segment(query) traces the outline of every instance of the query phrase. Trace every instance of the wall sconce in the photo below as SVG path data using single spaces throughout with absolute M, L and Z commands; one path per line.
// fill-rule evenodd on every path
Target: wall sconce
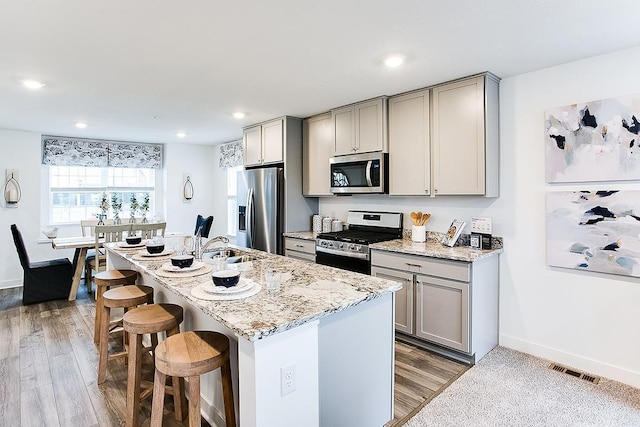
M 8 206 L 17 206 L 17 204 L 21 198 L 21 188 L 18 179 L 18 169 L 6 169 L 6 180 L 5 185 L 3 190 L 5 201 Z
M 192 199 L 194 194 L 194 190 L 193 185 L 190 179 L 190 177 L 187 173 L 186 178 L 184 183 L 183 192 L 183 196 L 185 200 L 190 200 Z

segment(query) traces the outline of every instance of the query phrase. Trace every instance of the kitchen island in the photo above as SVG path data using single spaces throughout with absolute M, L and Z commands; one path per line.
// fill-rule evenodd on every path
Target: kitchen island
M 194 298 L 192 289 L 211 281 L 210 274 L 191 277 L 168 277 L 159 270 L 168 257 L 142 259 L 133 251 L 121 251 L 113 244 L 108 247 L 108 268 L 129 268 L 140 272 L 139 283 L 155 287 L 155 301 L 177 303 L 184 307 L 185 318 L 180 330 L 212 330 L 224 333 L 230 338 L 233 383 L 240 426 L 360 426 L 383 425 L 393 417 L 394 294 L 400 287 L 396 282 L 309 263 L 249 249 L 229 247 L 255 259 L 231 266 L 242 271 L 242 277 L 261 284 L 262 288 L 256 295 L 242 300 L 211 301 Z M 213 425 L 222 425 L 222 401 L 218 371 L 205 375 L 202 382 L 202 415 Z M 265 268 L 280 268 L 283 272 L 283 282 L 280 290 L 267 292 L 264 287 L 264 272 Z M 167 239 L 167 249 L 179 243 Z M 292 379 L 284 374 L 293 372 Z

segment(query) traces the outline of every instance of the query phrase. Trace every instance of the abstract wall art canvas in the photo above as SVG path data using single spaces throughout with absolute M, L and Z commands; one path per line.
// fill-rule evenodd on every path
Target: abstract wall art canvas
M 640 129 L 640 96 L 602 100 L 566 106 L 545 111 L 546 180 L 550 183 L 634 180 L 640 179 L 640 151 L 638 147 L 638 136 Z
M 546 219 L 547 265 L 552 266 L 629 276 L 640 277 L 640 191 L 581 191 L 547 192 Z

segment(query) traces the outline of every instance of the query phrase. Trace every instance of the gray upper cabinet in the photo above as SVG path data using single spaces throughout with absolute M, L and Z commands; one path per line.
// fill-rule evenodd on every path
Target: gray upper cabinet
M 354 104 L 332 110 L 332 117 L 334 133 L 334 148 L 333 152 L 334 156 L 381 151 L 386 152 L 388 148 L 387 109 L 387 97 L 381 97 L 375 99 Z
M 332 116 L 330 112 L 308 118 L 303 121 L 303 194 L 306 196 L 332 196 L 330 189 L 330 178 L 329 159 L 333 156 L 334 148 L 334 137 Z
M 478 195 L 488 197 L 498 197 L 499 148 L 498 127 L 498 78 L 489 73 L 479 75 L 389 98 L 389 194 L 394 195 Z
M 425 89 L 407 94 L 391 97 L 389 101 L 389 195 L 430 195 L 431 183 L 430 139 L 429 113 L 430 103 L 429 90 Z
M 244 166 L 251 166 L 284 162 L 283 146 L 284 140 L 284 118 L 279 118 L 259 125 L 255 125 L 244 129 L 243 134 Z
M 480 195 L 488 197 L 499 197 L 498 175 L 499 171 L 498 100 L 499 79 L 489 73 L 479 75 L 432 87 L 431 92 L 431 155 L 433 195 Z

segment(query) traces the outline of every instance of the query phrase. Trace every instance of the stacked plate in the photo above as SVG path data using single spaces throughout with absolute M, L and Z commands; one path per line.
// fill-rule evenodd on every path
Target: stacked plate
M 145 244 L 146 243 L 142 242 L 135 244 L 129 244 L 125 242 L 121 242 L 116 245 L 116 248 L 123 249 L 135 249 L 140 248 L 145 246 Z
M 212 283 L 201 284 L 191 289 L 191 293 L 195 298 L 207 300 L 230 300 L 247 298 L 256 294 L 261 290 L 261 285 L 258 283 L 246 278 L 240 278 L 238 285 L 231 287 L 216 286 Z
M 175 266 L 170 262 L 163 263 L 161 267 L 164 270 L 170 272 L 187 272 L 196 271 L 204 267 L 206 265 L 202 262 L 198 261 L 194 261 L 192 265 L 188 267 L 183 268 Z
M 185 278 L 198 276 L 210 273 L 214 266 L 198 261 L 194 261 L 192 265 L 188 267 L 182 268 L 172 265 L 171 262 L 165 262 L 155 271 L 157 275 L 161 277 L 174 279 L 179 278 Z

